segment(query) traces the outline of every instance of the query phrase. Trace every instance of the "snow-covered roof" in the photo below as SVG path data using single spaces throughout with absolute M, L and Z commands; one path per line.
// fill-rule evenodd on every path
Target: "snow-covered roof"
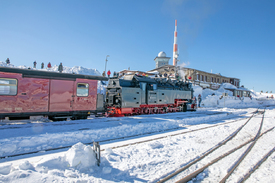
M 149 71 L 146 73 L 159 74 L 159 72 L 157 71 Z
M 226 89 L 239 89 L 237 87 L 229 83 L 222 83 L 221 87 L 225 88 Z
M 237 90 L 247 91 L 251 91 L 247 89 L 242 87 L 238 87 L 240 88 L 237 88 Z
M 247 89 L 246 88 L 242 87 L 237 88 L 237 87 L 229 83 L 224 83 L 220 86 L 223 87 L 225 89 L 242 90 L 240 91 L 251 91 Z

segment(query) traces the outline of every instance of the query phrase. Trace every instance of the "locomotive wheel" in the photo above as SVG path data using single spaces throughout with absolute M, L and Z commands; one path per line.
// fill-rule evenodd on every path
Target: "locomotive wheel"
M 136 115 L 140 114 L 141 114 L 141 113 L 139 109 L 135 109 L 134 112 L 134 114 L 138 114 Z
M 187 110 L 187 105 L 185 103 L 183 106 L 183 112 L 186 112 Z
M 163 107 L 163 112 L 166 113 L 168 112 L 168 107 Z
M 143 110 L 144 114 L 149 114 L 150 113 L 150 109 L 148 108 L 144 108 Z

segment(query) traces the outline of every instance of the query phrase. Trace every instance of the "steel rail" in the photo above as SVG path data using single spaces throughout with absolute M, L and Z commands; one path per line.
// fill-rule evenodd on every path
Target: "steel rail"
M 255 113 L 253 114 L 252 114 L 250 118 L 247 120 L 245 124 L 244 124 L 235 131 L 222 141 L 220 142 L 216 145 L 205 152 L 203 153 L 199 156 L 201 158 L 198 158 L 192 161 L 178 170 L 173 173 L 172 173 L 164 178 L 160 178 L 160 181 L 159 179 L 158 183 L 162 183 L 168 180 L 185 170 L 202 159 L 213 152 L 220 147 L 225 144 L 239 133 L 240 130 L 250 121 L 253 116 L 254 118 Z
M 242 183 L 247 180 L 254 171 L 261 166 L 262 163 L 266 161 L 269 156 L 274 152 L 275 152 L 275 147 L 267 153 L 261 160 L 256 163 L 253 168 L 249 170 L 249 172 L 244 175 L 238 182 L 238 183 Z
M 202 172 L 207 168 L 213 164 L 217 162 L 227 156 L 233 153 L 237 150 L 252 142 L 255 139 L 253 138 L 235 148 L 227 152 L 213 160 L 204 166 L 192 173 L 186 176 L 178 181 L 176 182 L 178 183 L 182 183 L 187 182 L 191 180 L 196 177 L 196 176 Z M 265 134 L 273 130 L 275 127 L 273 127 L 269 129 L 262 133 L 259 137 L 259 138 Z M 274 149 L 275 151 L 275 148 Z
M 169 129 L 156 131 L 150 132 L 134 135 L 121 137 L 117 138 L 109 139 L 98 141 L 96 141 L 100 143 L 104 142 L 107 142 L 119 140 L 136 137 L 153 134 L 161 132 L 165 132 L 169 131 L 176 130 L 184 128 L 185 127 L 177 127 L 175 128 L 171 128 Z M 68 145 L 68 146 L 59 147 L 46 149 L 22 153 L 14 154 L 10 155 L 0 156 L 0 159 L 3 159 L 11 157 L 16 157 L 26 155 L 34 154 L 43 152 L 47 152 L 51 151 L 64 149 L 72 147 L 72 145 Z M 181 135 L 181 134 L 193 132 L 201 130 L 227 124 L 233 123 L 244 119 L 237 119 L 237 120 L 232 121 L 220 124 L 217 124 L 206 127 L 201 128 L 197 129 L 170 135 L 169 136 Z M 168 136 L 163 136 L 163 137 L 152 139 L 144 141 L 138 142 L 133 143 L 115 147 L 113 147 L 113 149 L 116 148 L 124 147 L 129 145 L 141 143 L 150 141 L 157 140 L 162 138 L 166 138 Z M 88 145 L 93 144 L 93 142 L 87 142 L 89 143 L 84 143 L 82 144 Z M 257 109 L 254 113 L 253 111 L 253 115 L 257 113 L 258 110 Z M 101 151 L 104 151 L 106 149 L 101 149 Z M 213 120 L 216 121 L 218 120 Z M 247 118 L 243 118 L 245 119 Z M 212 120 L 211 122 L 213 122 Z
M 220 183 L 224 183 L 227 179 L 233 172 L 243 160 L 251 150 L 259 138 L 259 136 L 261 132 L 262 127 L 264 119 L 264 115 L 265 111 L 264 109 L 263 116 L 261 122 L 261 124 L 257 134 L 256 135 L 252 143 L 246 150 L 242 155 L 230 168 L 228 172 L 224 178 L 220 181 Z
M 227 122 L 225 123 L 212 125 L 210 126 L 197 129 L 187 131 L 178 133 L 165 136 L 155 138 L 142 141 L 136 142 L 131 143 L 118 146 L 112 147 L 112 149 L 114 149 L 124 147 L 131 145 L 143 143 L 147 142 L 161 139 L 166 138 L 168 137 L 166 136 L 175 136 L 184 134 L 193 132 L 202 130 L 215 127 L 218 126 L 224 125 L 235 122 L 239 121 L 241 120 L 235 120 L 233 121 Z M 102 151 L 106 150 L 104 149 L 100 150 Z M 250 116 L 249 118 L 251 118 Z

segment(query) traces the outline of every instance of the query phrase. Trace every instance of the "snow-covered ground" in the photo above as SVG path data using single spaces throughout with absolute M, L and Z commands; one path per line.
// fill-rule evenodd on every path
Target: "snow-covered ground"
M 252 112 L 259 108 L 266 108 L 263 131 L 275 126 L 275 101 L 269 97 L 273 94 L 253 93 L 252 100 L 248 98 L 240 99 L 232 96 L 229 91 L 229 96 L 219 99 L 224 91 L 223 87 L 216 91 L 207 89 L 203 91 L 200 87 L 194 86 L 195 95 L 202 94 L 202 107 L 195 112 L 176 113 L 152 115 L 147 115 L 113 118 L 96 118 L 92 116 L 85 120 L 54 122 L 44 119 L 18 121 L 12 124 L 7 121 L 0 122 L 0 156 L 3 157 L 16 154 L 39 151 L 38 153 L 14 157 L 8 157 L 0 160 L 0 182 L 156 182 L 163 176 L 175 170 L 198 157 L 204 152 L 226 138 L 238 128 L 243 125 Z M 253 147 L 254 151 L 240 167 L 238 172 L 233 175 L 228 182 L 236 182 L 239 176 L 246 173 L 259 159 L 275 146 L 275 129 L 267 134 Z M 220 180 L 228 169 L 243 150 L 242 148 L 237 153 L 206 169 L 194 182 L 216 182 Z M 275 182 L 275 154 L 273 153 L 246 182 Z M 241 142 L 245 138 L 254 136 L 254 132 L 260 122 L 261 116 L 259 115 L 247 126 L 243 135 L 236 138 Z M 99 140 L 102 150 L 101 165 L 97 166 L 94 152 L 90 146 L 84 144 Z M 64 72 L 73 72 L 82 74 L 101 75 L 97 70 L 80 67 L 64 68 Z M 46 149 L 64 147 L 73 146 L 69 148 L 45 152 Z M 111 149 L 114 147 L 129 143 L 132 145 Z M 183 133 L 204 127 L 212 127 L 201 130 Z M 140 143 L 136 143 L 154 138 L 159 139 Z M 103 86 L 99 83 L 98 92 L 102 91 Z M 57 72 L 57 66 L 53 66 L 52 70 Z M 6 66 L 4 62 L 0 62 L 0 66 Z M 129 136 L 125 139 L 118 138 Z M 109 139 L 117 140 L 105 141 Z M 25 65 L 20 67 L 27 68 Z

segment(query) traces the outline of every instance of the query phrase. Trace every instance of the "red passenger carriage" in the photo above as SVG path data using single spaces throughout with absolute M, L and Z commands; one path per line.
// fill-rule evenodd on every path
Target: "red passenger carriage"
M 103 101 L 103 97 L 97 94 L 97 86 L 98 80 L 108 81 L 107 77 L 97 76 L 52 72 L 33 70 L 3 67 L 0 67 L 0 120 L 8 117 L 11 119 L 24 118 L 28 118 L 31 116 L 47 116 L 51 119 L 66 118 L 70 117 L 72 119 L 84 119 L 92 113 L 97 113 L 104 112 Z

